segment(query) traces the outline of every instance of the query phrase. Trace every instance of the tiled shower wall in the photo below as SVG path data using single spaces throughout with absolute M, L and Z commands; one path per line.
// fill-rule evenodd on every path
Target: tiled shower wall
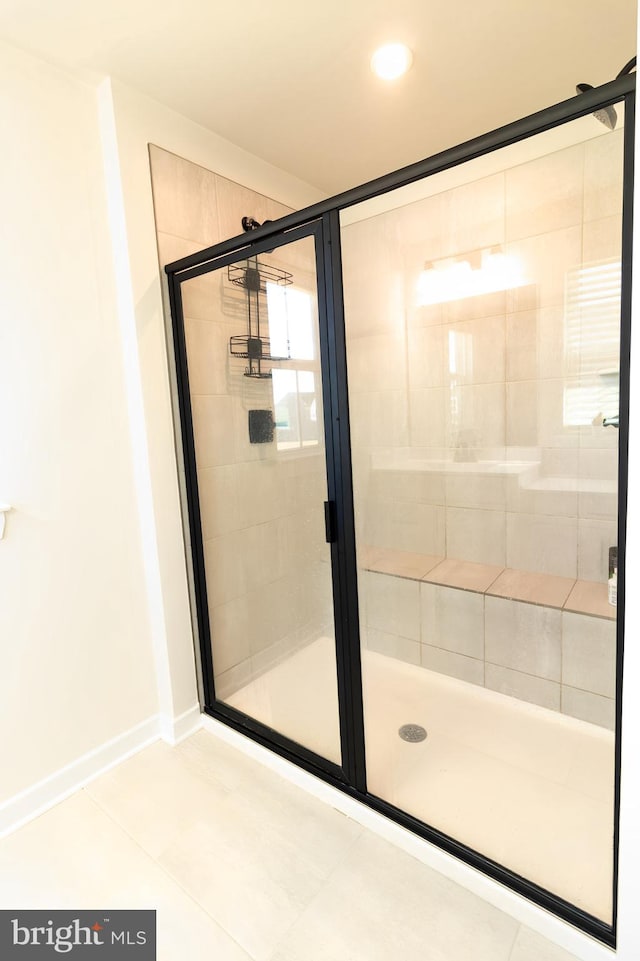
M 246 332 L 246 294 L 229 284 L 224 271 L 214 273 L 183 284 L 183 300 L 210 623 L 217 695 L 224 698 L 321 629 L 332 601 L 326 592 L 327 576 L 318 576 L 318 564 L 326 565 L 315 545 L 324 546 L 324 499 L 325 469 L 322 449 L 298 457 L 279 454 L 275 443 L 249 444 L 247 410 L 273 408 L 271 380 L 252 380 L 242 376 L 247 361 L 229 357 L 229 336 Z M 241 218 L 247 214 L 261 222 L 291 212 L 287 207 L 152 145 L 150 153 L 160 264 L 165 264 L 242 232 Z M 290 252 L 286 267 L 294 272 L 296 281 L 314 289 L 309 253 L 300 247 Z
M 566 305 L 575 268 L 619 260 L 621 237 L 622 130 L 618 130 L 344 228 L 343 250 L 355 495 L 360 543 L 599 582 L 608 579 L 608 549 L 617 541 L 617 430 L 596 425 L 572 426 L 564 423 L 565 390 L 599 382 L 588 351 L 590 333 L 582 329 L 578 349 L 570 342 Z M 519 259 L 528 282 L 516 289 L 429 306 L 417 306 L 417 279 L 425 263 L 496 245 Z M 502 465 L 496 471 L 455 461 L 467 445 L 478 459 Z M 602 347 L 602 367 L 618 365 Z M 619 413 L 594 406 L 593 417 Z M 416 461 L 429 462 L 426 470 L 417 469 Z
M 533 703 L 613 730 L 615 717 L 616 621 L 490 595 L 365 570 L 360 578 L 362 629 L 368 649 Z

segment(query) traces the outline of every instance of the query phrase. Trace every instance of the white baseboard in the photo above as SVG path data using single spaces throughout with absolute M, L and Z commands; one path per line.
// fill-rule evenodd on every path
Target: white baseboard
M 197 702 L 186 711 L 174 718 L 168 717 L 165 715 L 160 715 L 160 734 L 163 739 L 173 747 L 201 728 L 202 724 L 202 714 L 200 704 Z
M 80 757 L 68 765 L 0 804 L 0 839 L 71 795 L 95 778 L 160 738 L 174 746 L 200 728 L 202 724 L 201 706 L 196 702 L 191 708 L 174 718 L 163 715 L 155 715 L 108 742 Z
M 432 844 L 426 841 L 358 801 L 227 726 L 206 715 L 202 715 L 202 727 L 298 786 L 397 846 L 440 873 L 571 953 L 583 961 L 614 961 L 615 952 L 543 909 Z
M 157 740 L 161 735 L 160 716 L 154 715 L 122 734 L 84 755 L 6 801 L 0 805 L 0 838 L 10 833 L 71 795 L 95 778 Z

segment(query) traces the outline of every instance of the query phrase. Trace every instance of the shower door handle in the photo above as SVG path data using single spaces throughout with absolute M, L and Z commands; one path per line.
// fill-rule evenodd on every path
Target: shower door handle
M 324 505 L 325 525 L 326 543 L 333 543 L 337 540 L 336 525 L 335 502 L 331 501 L 325 501 Z

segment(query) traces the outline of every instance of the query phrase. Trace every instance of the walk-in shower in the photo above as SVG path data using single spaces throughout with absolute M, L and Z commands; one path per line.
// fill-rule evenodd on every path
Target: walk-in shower
M 258 226 L 250 209 L 243 211 L 251 231 L 168 265 L 205 710 L 610 944 L 614 943 L 626 477 L 634 75 L 598 89 L 301 212 Z M 615 108 L 615 129 L 593 116 Z

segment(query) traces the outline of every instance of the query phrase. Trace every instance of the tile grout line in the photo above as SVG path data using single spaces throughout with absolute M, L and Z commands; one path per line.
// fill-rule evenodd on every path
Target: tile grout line
M 169 871 L 153 856 L 141 844 L 99 801 L 88 793 L 87 786 L 79 789 L 85 793 L 90 802 L 127 838 L 134 844 L 144 856 L 145 860 L 149 861 L 154 865 L 201 911 L 236 945 L 238 949 L 253 961 L 257 961 L 254 955 L 241 945 L 220 921 L 213 917 L 206 908 L 187 891 L 179 880 Z
M 435 566 L 430 568 L 425 574 L 419 577 L 412 574 L 406 574 L 397 569 L 390 569 L 389 565 L 393 566 L 393 561 L 389 562 L 385 568 L 372 566 L 372 562 L 364 562 L 361 569 L 374 573 L 406 580 L 416 580 L 422 583 L 429 583 L 455 590 L 459 590 L 471 593 L 482 594 L 529 605 L 549 608 L 606 620 L 615 620 L 609 615 L 580 608 L 576 605 L 566 607 L 569 599 L 574 590 L 579 583 L 596 584 L 601 582 L 583 582 L 576 578 L 533 571 L 522 571 L 513 568 L 503 567 L 487 586 L 481 589 L 453 583 L 449 581 L 437 581 L 429 577 L 442 563 L 452 559 L 444 557 Z M 511 572 L 555 579 L 568 580 L 573 581 L 561 604 L 504 594 L 498 594 L 491 592 L 498 580 L 507 572 Z M 475 564 L 478 562 L 469 562 L 459 561 L 465 563 Z M 479 566 L 498 566 L 482 564 Z
M 564 714 L 564 703 L 565 698 L 564 687 L 564 643 L 565 623 L 564 610 L 563 610 L 560 617 L 559 659 L 560 661 L 560 713 Z
M 486 638 L 487 630 L 486 593 L 482 595 L 482 626 L 483 648 L 483 655 L 482 659 L 483 669 L 483 686 L 486 690 L 487 684 L 487 647 Z
M 513 941 L 511 945 L 507 959 L 507 961 L 513 961 L 513 958 L 516 945 L 520 932 L 524 926 L 521 921 L 517 926 L 515 932 Z
M 254 961 L 258 961 L 254 955 L 237 940 L 218 919 L 213 916 L 204 905 L 185 888 L 178 878 L 173 875 L 158 859 L 145 849 L 139 841 L 96 799 L 87 793 L 87 797 L 100 812 L 104 814 L 125 837 L 129 838 L 148 860 L 155 864 L 165 876 L 169 878 L 219 929 L 237 945 L 238 949 Z M 320 888 L 307 904 L 302 908 L 298 915 L 288 927 L 282 937 L 274 948 L 274 952 L 300 918 L 315 901 L 319 896 L 335 873 L 348 858 L 352 849 L 365 833 L 371 833 L 368 829 L 346 815 L 351 822 L 358 827 L 358 831 L 352 840 L 346 846 L 344 852 L 339 858 L 327 876 L 322 881 Z M 230 796 L 235 792 L 230 789 L 225 789 Z M 201 776 L 199 772 L 193 772 L 200 780 Z M 344 813 L 333 808 L 339 814 Z M 86 791 L 86 787 L 80 790 Z
M 371 834 L 370 830 L 362 825 L 359 825 L 360 829 L 358 833 L 346 847 L 344 853 L 339 859 L 322 883 L 318 891 L 314 894 L 306 905 L 301 910 L 297 917 L 291 923 L 283 933 L 274 946 L 273 950 L 269 955 L 267 961 L 272 961 L 272 960 L 291 932 L 294 926 L 297 925 L 317 901 L 324 892 L 338 870 L 346 861 L 350 855 L 352 850 L 366 833 Z M 349 820 L 354 821 L 347 814 Z

